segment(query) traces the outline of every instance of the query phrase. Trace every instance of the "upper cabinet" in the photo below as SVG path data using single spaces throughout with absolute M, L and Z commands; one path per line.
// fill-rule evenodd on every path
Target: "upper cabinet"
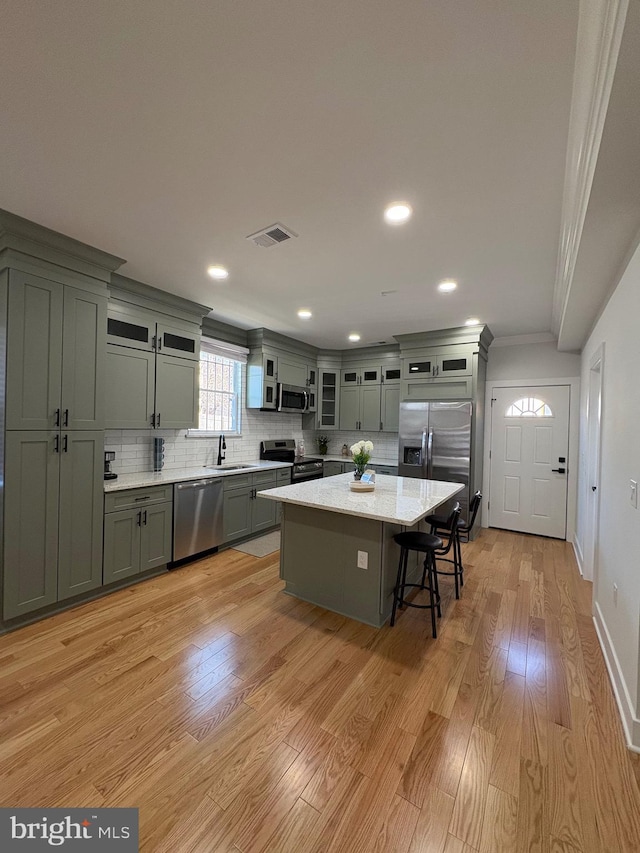
M 59 428 L 89 430 L 104 428 L 104 393 L 105 337 L 107 298 L 103 295 L 12 269 L 9 275 L 7 341 L 6 428 L 12 430 L 42 430 Z
M 316 412 L 318 401 L 318 368 L 315 349 L 303 343 L 264 329 L 257 329 L 248 331 L 247 340 L 250 351 L 247 362 L 247 383 L 246 406 L 251 409 L 277 410 L 277 388 L 278 384 L 293 386 L 307 391 L 307 412 Z
M 184 300 L 164 294 L 177 304 L 173 308 L 176 316 L 168 317 L 168 307 L 161 303 L 154 307 L 152 296 L 160 292 L 139 283 L 115 276 L 116 282 L 109 305 L 107 323 L 106 428 L 133 429 L 156 428 L 181 429 L 198 427 L 198 417 L 200 339 L 201 335 L 200 322 L 204 307 L 186 303 L 187 309 L 179 309 Z

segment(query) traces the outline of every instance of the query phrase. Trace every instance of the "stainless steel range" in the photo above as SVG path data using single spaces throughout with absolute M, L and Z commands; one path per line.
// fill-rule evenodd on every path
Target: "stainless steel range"
M 260 453 L 260 458 L 264 460 L 292 463 L 292 483 L 297 483 L 323 477 L 323 459 L 313 457 L 296 457 L 296 444 L 294 439 L 284 439 L 282 440 L 267 440 L 261 442 Z

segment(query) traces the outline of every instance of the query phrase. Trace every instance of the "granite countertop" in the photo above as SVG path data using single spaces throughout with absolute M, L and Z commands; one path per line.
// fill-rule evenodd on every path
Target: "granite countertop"
M 354 463 L 350 456 L 346 457 L 338 454 L 327 454 L 323 456 L 318 454 L 318 458 L 328 461 L 342 462 L 352 464 Z M 385 459 L 378 457 L 372 457 L 368 464 L 372 466 L 381 465 L 397 467 L 398 463 L 397 459 Z
M 147 472 L 119 474 L 117 480 L 104 480 L 104 492 L 111 492 L 133 488 L 144 488 L 155 485 L 163 485 L 190 480 L 216 478 L 235 475 L 239 475 L 273 469 L 293 467 L 289 463 L 260 460 L 238 463 L 248 467 L 232 470 L 217 469 L 205 466 L 172 469 L 168 469 L 157 472 Z M 233 462 L 228 465 L 233 466 Z
M 376 486 L 373 492 L 352 492 L 348 484 L 353 481 L 353 474 L 348 473 L 324 479 L 314 480 L 257 492 L 258 496 L 273 500 L 329 511 L 409 526 L 413 526 L 442 503 L 463 489 L 464 485 L 460 483 L 380 475 L 376 476 Z

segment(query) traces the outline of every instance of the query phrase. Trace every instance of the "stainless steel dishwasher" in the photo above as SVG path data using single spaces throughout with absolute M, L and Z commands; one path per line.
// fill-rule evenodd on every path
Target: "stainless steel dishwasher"
M 205 479 L 174 484 L 173 561 L 177 561 L 219 546 L 223 539 L 223 488 L 221 479 Z

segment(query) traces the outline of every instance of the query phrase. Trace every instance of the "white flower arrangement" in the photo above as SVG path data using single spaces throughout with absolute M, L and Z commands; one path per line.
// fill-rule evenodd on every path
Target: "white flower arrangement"
M 352 445 L 350 449 L 353 461 L 357 468 L 364 470 L 364 468 L 370 460 L 373 450 L 373 443 L 368 440 L 362 440 Z

